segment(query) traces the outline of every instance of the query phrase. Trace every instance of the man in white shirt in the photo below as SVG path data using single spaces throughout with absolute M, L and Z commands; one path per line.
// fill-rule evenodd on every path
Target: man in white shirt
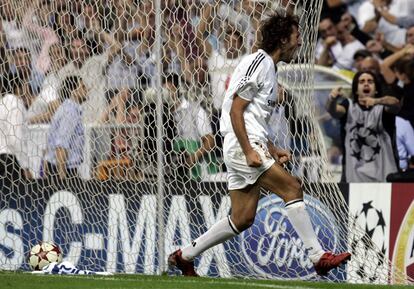
M 85 123 L 96 123 L 105 110 L 107 105 L 105 97 L 106 83 L 106 79 L 104 74 L 107 64 L 111 62 L 115 54 L 121 50 L 121 45 L 114 38 L 104 31 L 98 31 L 95 32 L 99 34 L 99 38 L 104 40 L 110 47 L 106 52 L 99 55 L 90 56 L 91 52 L 85 40 L 81 34 L 76 35 L 71 39 L 70 48 L 71 61 L 62 68 L 58 73 L 59 79 L 63 79 L 72 75 L 80 76 L 83 80 L 89 92 L 88 100 L 82 104 L 83 110 L 83 118 Z
M 175 74 L 171 74 L 166 77 L 164 86 L 167 90 L 172 102 L 171 110 L 174 120 L 177 134 L 173 140 L 173 148 L 175 152 L 184 153 L 185 159 L 181 160 L 188 171 L 184 172 L 187 176 L 195 180 L 199 180 L 202 176 L 202 171 L 201 162 L 203 162 L 208 174 L 213 174 L 218 172 L 218 166 L 216 160 L 212 154 L 209 154 L 215 145 L 213 131 L 211 125 L 211 121 L 206 111 L 204 110 L 199 101 L 189 99 L 184 95 L 180 95 L 179 84 L 179 77 Z
M 309 253 L 309 258 L 313 262 L 315 270 L 319 275 L 327 275 L 329 271 L 339 266 L 351 258 L 349 253 L 335 254 L 323 250 L 314 231 L 308 214 L 306 210 L 300 183 L 296 178 L 288 173 L 281 165 L 289 160 L 290 156 L 288 152 L 276 148 L 269 140 L 269 128 L 268 123 L 276 104 L 278 86 L 275 66 L 279 61 L 290 62 L 295 56 L 297 48 L 301 45 L 298 18 L 287 13 L 283 14 L 274 14 L 264 21 L 261 27 L 262 40 L 258 51 L 246 57 L 237 67 L 233 74 L 223 103 L 220 129 L 224 137 L 223 153 L 225 163 L 227 167 L 227 179 L 231 202 L 231 215 L 217 222 L 206 232 L 185 247 L 174 252 L 168 258 L 169 265 L 177 267 L 186 276 L 198 276 L 194 268 L 194 258 L 210 248 L 232 238 L 248 228 L 253 224 L 260 195 L 260 189 L 264 188 L 280 196 L 285 202 L 286 214 Z
M 317 64 L 325 66 L 333 66 L 335 62 L 340 56 L 342 52 L 342 44 L 338 41 L 337 36 L 337 31 L 336 26 L 331 19 L 327 17 L 328 18 L 321 19 L 319 26 L 319 31 L 320 37 L 317 43 L 316 48 L 316 60 Z
M 18 74 L 12 81 L 13 94 L 7 94 L 2 98 L 0 100 L 0 179 L 7 179 L 9 182 L 33 178 L 29 169 L 29 160 L 27 152 L 27 139 L 26 116 L 27 108 L 32 100 L 28 98 L 32 95 L 27 90 L 31 89 L 26 81 L 23 85 L 22 83 L 23 79 L 21 79 Z

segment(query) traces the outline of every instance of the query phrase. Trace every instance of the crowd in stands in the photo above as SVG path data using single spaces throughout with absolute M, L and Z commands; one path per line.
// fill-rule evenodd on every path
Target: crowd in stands
M 135 172 L 122 174 L 122 178 L 131 177 L 137 179 L 155 174 L 157 143 L 157 98 L 160 93 L 163 99 L 164 147 L 169 176 L 174 179 L 181 177 L 198 180 L 202 176 L 202 162 L 209 174 L 226 170 L 219 160 L 222 142 L 218 127 L 221 106 L 231 73 L 243 57 L 256 49 L 259 22 L 276 4 L 285 5 L 302 1 L 234 0 L 223 1 L 183 0 L 161 0 L 161 31 L 157 31 L 155 5 L 153 0 L 19 0 L 2 0 L 0 4 L 0 149 L 0 174 L 12 179 L 33 177 L 25 151 L 31 144 L 25 135 L 28 125 L 49 124 L 49 131 L 44 141 L 41 169 L 42 175 L 46 176 L 52 172 L 61 178 L 78 175 L 77 169 L 83 158 L 81 145 L 84 141 L 85 125 L 109 125 L 111 145 L 104 157 L 97 156 L 98 177 L 107 178 L 109 169 L 123 166 Z M 384 156 L 387 173 L 395 173 L 400 169 L 407 169 L 409 156 L 414 154 L 414 2 L 409 0 L 324 0 L 315 55 L 315 63 L 328 67 L 352 77 L 355 73 L 369 71 L 381 94 L 373 94 L 372 98 L 383 100 L 363 102 L 362 114 L 374 107 L 386 107 L 384 117 L 378 108 L 381 130 L 385 130 L 390 140 Z M 353 102 L 347 101 L 335 90 L 330 99 L 332 116 L 339 118 L 343 128 L 341 137 L 336 140 L 337 150 L 347 161 L 345 149 L 347 116 L 353 112 Z M 355 179 L 344 176 L 345 181 L 385 181 L 386 176 Z M 359 166 L 370 161 L 363 157 L 352 165 Z M 340 113 L 332 109 L 334 104 L 341 106 Z M 155 35 L 161 35 L 159 43 Z M 357 83 L 353 93 L 358 91 Z M 304 10 L 314 8 L 300 7 Z

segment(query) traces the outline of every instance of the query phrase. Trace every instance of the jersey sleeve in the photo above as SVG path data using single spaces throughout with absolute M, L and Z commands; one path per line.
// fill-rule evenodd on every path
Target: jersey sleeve
M 253 98 L 257 93 L 260 88 L 264 71 L 264 63 L 263 65 L 264 56 L 263 54 L 259 54 L 251 61 L 246 62 L 242 69 L 239 72 L 239 79 L 235 90 L 235 94 L 244 99 L 251 102 Z

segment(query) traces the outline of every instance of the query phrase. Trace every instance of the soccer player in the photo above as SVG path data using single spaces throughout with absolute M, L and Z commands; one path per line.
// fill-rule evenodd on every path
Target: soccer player
M 275 193 L 285 201 L 285 209 L 290 221 L 307 249 L 316 271 L 319 275 L 326 275 L 330 270 L 339 266 L 351 258 L 349 253 L 334 254 L 323 250 L 312 227 L 309 216 L 305 208 L 301 186 L 297 179 L 284 170 L 281 165 L 290 159 L 290 154 L 283 150 L 277 149 L 268 139 L 268 121 L 275 107 L 277 94 L 277 84 L 276 65 L 279 61 L 290 62 L 295 56 L 295 52 L 301 44 L 301 38 L 298 30 L 299 26 L 297 17 L 290 14 L 275 13 L 262 23 L 261 32 L 261 42 L 258 51 L 248 56 L 238 65 L 233 74 L 223 103 L 221 120 L 220 125 L 224 140 L 223 148 L 224 160 L 228 170 L 227 179 L 231 202 L 231 215 L 219 221 L 203 234 L 187 246 L 172 253 L 168 259 L 169 266 L 176 266 L 186 276 L 197 276 L 194 267 L 193 259 L 206 250 L 239 234 L 250 227 L 254 221 L 260 194 L 260 188 L 264 188 Z

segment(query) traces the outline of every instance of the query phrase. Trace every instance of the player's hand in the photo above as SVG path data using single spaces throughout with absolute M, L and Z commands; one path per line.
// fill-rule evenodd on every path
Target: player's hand
M 281 165 L 291 160 L 291 154 L 287 151 L 283 149 L 275 149 L 273 153 L 273 156 L 277 162 L 277 163 Z
M 263 163 L 261 158 L 258 152 L 252 149 L 252 150 L 247 153 L 246 155 L 246 159 L 248 166 L 253 167 L 260 167 Z

